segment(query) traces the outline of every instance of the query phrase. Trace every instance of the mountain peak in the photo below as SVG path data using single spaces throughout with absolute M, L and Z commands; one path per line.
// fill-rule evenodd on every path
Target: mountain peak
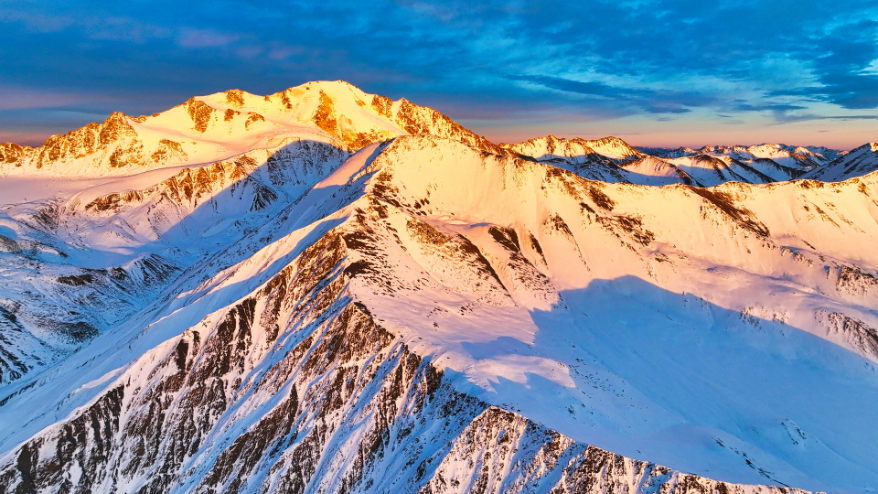
M 42 147 L 34 148 L 12 144 L 0 145 L 0 174 L 17 173 L 40 173 L 97 175 L 116 174 L 131 168 L 142 170 L 182 164 L 211 162 L 260 148 L 275 148 L 293 139 L 317 141 L 331 144 L 350 152 L 370 144 L 403 135 L 424 133 L 459 140 L 477 148 L 497 153 L 502 151 L 491 142 L 467 129 L 434 109 L 417 105 L 405 99 L 394 101 L 387 97 L 366 93 L 346 81 L 314 81 L 262 97 L 237 89 L 191 98 L 177 107 L 150 116 L 132 117 L 117 112 L 110 115 L 103 124 L 92 123 L 63 135 L 50 137 Z M 168 154 L 165 149 L 169 146 L 178 152 Z

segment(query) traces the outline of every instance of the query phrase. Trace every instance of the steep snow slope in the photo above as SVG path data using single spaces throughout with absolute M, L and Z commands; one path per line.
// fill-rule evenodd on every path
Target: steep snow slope
M 230 158 L 251 150 L 277 148 L 293 138 L 331 144 L 349 151 L 399 135 L 423 133 L 460 140 L 476 147 L 496 151 L 496 146 L 432 109 L 415 105 L 404 99 L 393 101 L 385 97 L 365 93 L 347 82 L 310 82 L 266 97 L 258 96 L 238 90 L 193 98 L 170 110 L 150 116 L 131 117 L 115 112 L 102 124 L 93 123 L 64 135 L 50 137 L 42 147 L 34 148 L 12 144 L 0 144 L 0 176 L 16 175 L 89 176 L 124 175 L 145 170 L 183 164 L 202 164 Z
M 866 175 L 878 170 L 878 144 L 874 143 L 870 143 L 857 148 L 829 163 L 806 174 L 801 178 L 831 182 L 843 181 L 855 177 Z
M 747 487 L 718 482 L 782 485 L 835 492 L 868 492 L 878 481 L 872 458 L 878 457 L 878 425 L 866 419 L 878 403 L 878 326 L 875 240 L 878 235 L 878 183 L 873 175 L 837 184 L 804 181 L 762 186 L 733 184 L 707 189 L 676 185 L 652 187 L 594 182 L 553 166 L 485 152 L 456 141 L 420 135 L 367 146 L 338 166 L 346 150 L 324 146 L 325 158 L 290 160 L 274 184 L 270 154 L 183 171 L 152 186 L 126 190 L 90 189 L 55 206 L 67 223 L 58 235 L 108 255 L 167 252 L 183 273 L 168 277 L 134 310 L 46 370 L 25 376 L 1 389 L 0 422 L 22 424 L 0 432 L 0 483 L 10 491 L 63 489 L 76 492 L 502 492 L 791 492 L 785 488 Z M 227 178 L 200 181 L 203 172 Z M 325 164 L 306 174 L 309 162 Z
M 89 187 L 64 199 L 55 199 L 0 207 L 0 258 L 4 269 L 0 273 L 0 306 L 13 315 L 18 334 L 10 336 L 30 343 L 0 342 L 0 388 L 32 370 L 41 368 L 77 349 L 100 332 L 111 329 L 142 309 L 178 276 L 200 276 L 187 269 L 194 262 L 216 255 L 244 236 L 252 235 L 270 217 L 278 214 L 351 155 L 346 151 L 323 143 L 295 140 L 277 149 L 251 151 L 232 159 L 194 168 L 166 168 L 123 178 L 92 180 Z

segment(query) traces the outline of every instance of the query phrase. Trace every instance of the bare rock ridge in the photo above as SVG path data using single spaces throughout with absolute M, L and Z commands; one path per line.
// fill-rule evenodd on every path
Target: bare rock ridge
M 0 171 L 53 185 L 72 169 L 98 177 L 47 199 L 0 204 L 0 423 L 17 426 L 0 428 L 0 493 L 62 492 L 529 493 L 803 494 L 809 491 L 867 494 L 878 484 L 878 423 L 868 419 L 878 405 L 878 256 L 878 175 L 867 171 L 872 145 L 833 158 L 830 150 L 777 146 L 638 151 L 616 137 L 597 140 L 539 138 L 520 144 L 495 146 L 431 109 L 364 93 L 348 84 L 320 82 L 261 97 L 237 90 L 196 98 L 157 116 L 122 117 L 59 137 L 55 158 L 33 161 L 47 150 L 4 145 Z M 794 180 L 831 165 L 840 181 Z M 820 164 L 795 161 L 809 153 L 823 156 Z

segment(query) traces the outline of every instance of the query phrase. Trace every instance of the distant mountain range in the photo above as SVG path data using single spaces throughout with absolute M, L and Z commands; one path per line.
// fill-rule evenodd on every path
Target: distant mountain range
M 0 144 L 0 425 L 0 492 L 141 493 L 537 493 L 800 494 L 807 491 L 872 494 L 878 482 L 878 421 L 873 420 L 878 395 L 878 144 L 848 151 L 778 145 L 665 149 L 635 148 L 614 136 L 595 140 L 543 137 L 516 144 L 494 144 L 432 109 L 365 93 L 345 82 L 313 82 L 264 97 L 234 90 L 198 98 L 153 116 L 111 115 L 106 121 L 50 138 L 41 148 Z
M 634 148 L 615 136 L 594 140 L 541 137 L 517 144 L 494 144 L 430 108 L 418 106 L 404 99 L 395 102 L 381 96 L 367 94 L 345 82 L 307 84 L 263 97 L 237 90 L 194 98 L 173 109 L 150 116 L 131 117 L 115 112 L 102 124 L 93 123 L 62 136 L 53 136 L 37 149 L 12 143 L 0 144 L 0 175 L 28 174 L 39 168 L 56 175 L 123 175 L 138 170 L 216 160 L 257 149 L 273 149 L 289 138 L 313 137 L 352 150 L 399 135 L 426 134 L 454 139 L 493 153 L 512 153 L 560 166 L 594 180 L 649 185 L 662 185 L 674 182 L 702 186 L 712 186 L 731 181 L 755 184 L 785 181 L 799 178 L 840 181 L 870 173 L 878 168 L 877 144 L 867 144 L 849 152 L 820 147 L 765 144 L 750 146 L 706 146 L 698 150 L 687 148 Z

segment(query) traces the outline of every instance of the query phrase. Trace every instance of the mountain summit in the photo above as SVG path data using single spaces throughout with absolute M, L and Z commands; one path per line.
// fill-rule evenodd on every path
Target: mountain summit
M 0 213 L 0 423 L 16 426 L 0 428 L 0 492 L 153 493 L 264 492 L 551 493 L 803 494 L 807 491 L 870 493 L 878 482 L 878 422 L 869 419 L 878 404 L 878 253 L 878 175 L 861 166 L 846 181 L 776 180 L 769 173 L 800 169 L 786 161 L 715 150 L 668 152 L 635 150 L 616 137 L 589 141 L 548 137 L 497 147 L 431 109 L 368 95 L 345 83 L 311 83 L 265 97 L 234 91 L 198 98 L 156 116 L 135 119 L 121 115 L 48 141 L 62 144 L 6 154 L 0 185 L 8 189 Z M 815 171 L 846 157 L 868 157 L 871 146 L 816 166 Z M 73 179 L 74 169 L 93 176 Z
M 0 174 L 25 174 L 38 170 L 57 175 L 120 175 L 173 165 L 197 164 L 226 158 L 257 149 L 278 148 L 292 139 L 303 139 L 326 143 L 349 151 L 401 135 L 422 133 L 459 140 L 486 150 L 497 151 L 497 147 L 433 109 L 415 105 L 404 99 L 394 101 L 382 96 L 367 94 L 344 81 L 330 82 L 323 81 L 309 83 L 267 96 L 258 96 L 239 90 L 232 90 L 201 97 L 194 97 L 177 107 L 149 116 L 133 117 L 114 112 L 103 124 L 94 123 L 60 136 L 52 136 L 38 149 L 9 143 L 0 145 Z

